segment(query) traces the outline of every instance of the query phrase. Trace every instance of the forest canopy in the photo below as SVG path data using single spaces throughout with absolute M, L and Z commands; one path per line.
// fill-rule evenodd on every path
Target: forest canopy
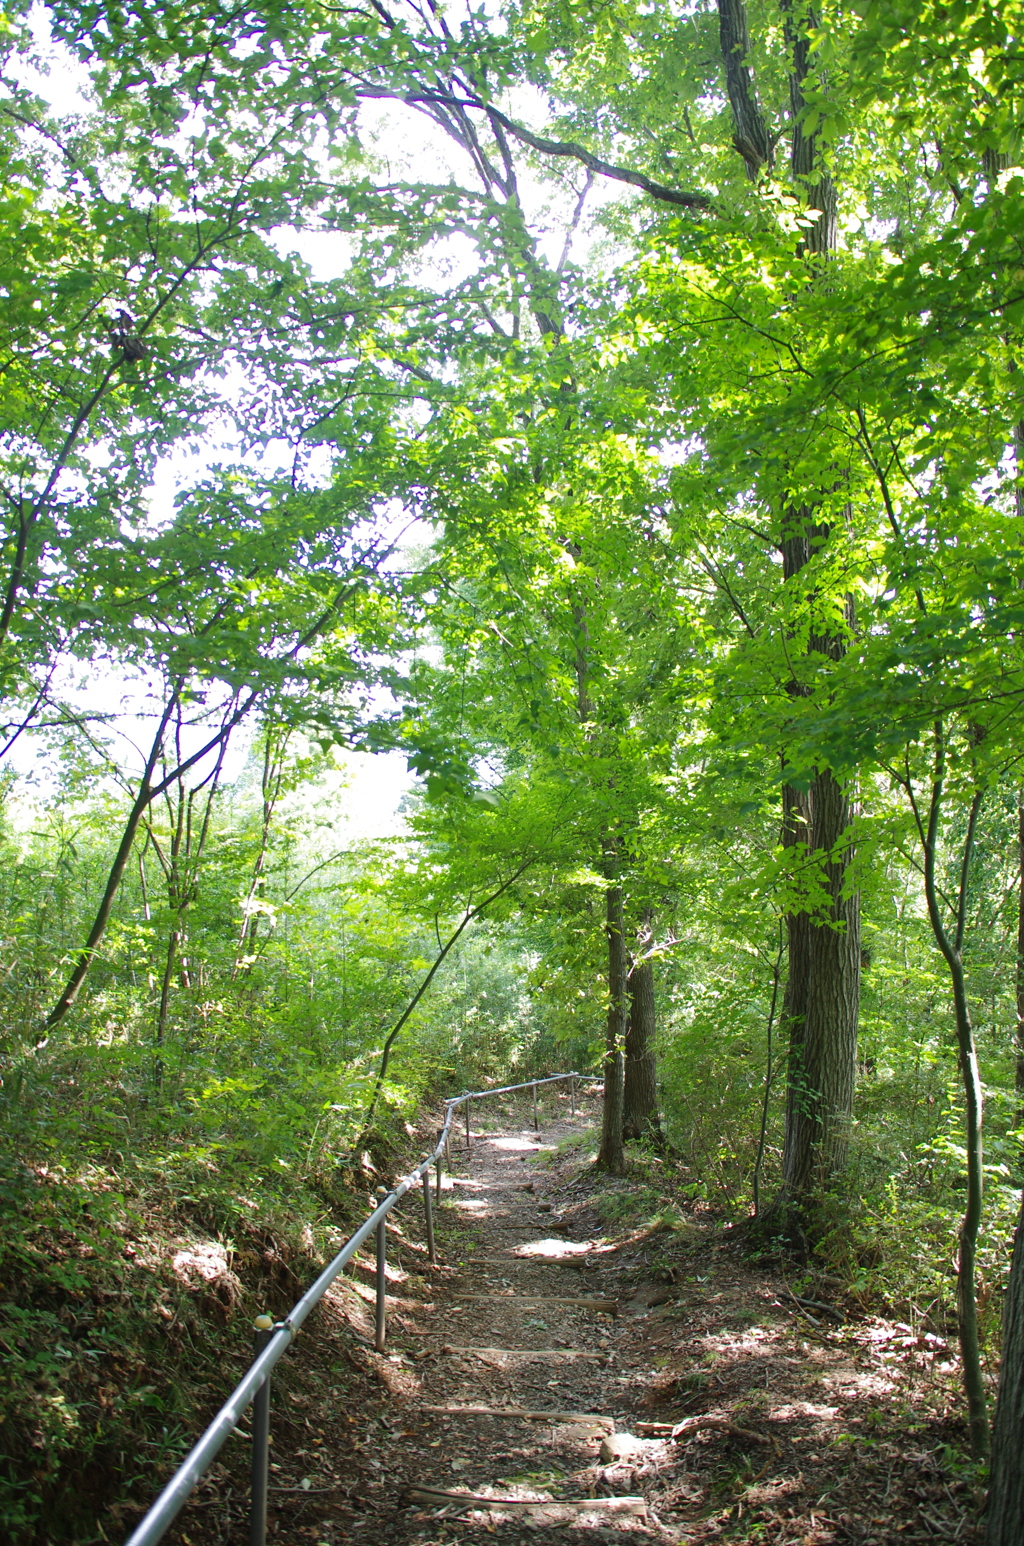
M 986 1457 L 1024 1137 L 1024 376 L 1024 65 L 1020 4 L 584 3 L 58 4 L 7 9 L 0 80 L 0 395 L 0 1044 L 5 1163 L 161 1179 L 173 1188 L 318 1185 L 397 1132 L 425 1097 L 503 1077 L 577 1067 L 604 1079 L 600 1167 L 625 1174 L 631 1145 L 662 1146 L 686 1167 L 686 1197 L 745 1219 L 762 1246 L 825 1262 L 861 1293 L 956 1327 L 971 1449 Z M 346 779 L 375 783 L 398 759 L 410 772 L 391 824 L 346 806 Z M 1001 1487 L 1014 1430 L 997 1419 L 992 1546 L 1018 1538 Z M 0 1498 L 8 1529 L 34 1529 L 51 1477 L 28 1504 L 17 1479 Z M 58 1453 L 74 1441 L 40 1406 L 31 1419 Z

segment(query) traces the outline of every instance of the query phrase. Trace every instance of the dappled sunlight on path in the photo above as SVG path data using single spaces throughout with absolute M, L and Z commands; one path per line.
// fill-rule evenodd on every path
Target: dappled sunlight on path
M 289 1369 L 276 1405 L 270 1542 L 277 1546 L 526 1546 L 580 1546 L 729 1541 L 757 1546 L 816 1546 L 976 1539 L 968 1482 L 943 1466 L 950 1426 L 945 1342 L 909 1338 L 891 1324 L 834 1306 L 822 1321 L 801 1306 L 781 1276 L 741 1261 L 733 1232 L 706 1214 L 680 1215 L 672 1227 L 627 1208 L 629 1184 L 598 1176 L 582 1159 L 592 1148 L 594 1112 L 544 1122 L 539 1138 L 507 1107 L 484 1117 L 502 1131 L 474 1131 L 470 1153 L 456 1144 L 435 1217 L 440 1263 L 431 1269 L 419 1231 L 420 1210 L 399 1211 L 389 1218 L 388 1345 L 383 1356 L 373 1351 L 372 1257 L 362 1256 L 332 1290 L 321 1335 Z M 229 1490 L 220 1494 L 224 1529 L 214 1530 L 213 1483 L 184 1517 L 183 1543 L 224 1546 L 246 1539 Z

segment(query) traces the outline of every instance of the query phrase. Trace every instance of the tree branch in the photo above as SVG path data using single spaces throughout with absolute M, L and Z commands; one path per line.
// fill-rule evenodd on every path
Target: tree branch
M 393 1047 L 398 1036 L 427 990 L 441 965 L 468 925 L 478 917 L 510 888 L 535 861 L 532 857 L 525 860 L 506 881 L 475 907 L 467 907 L 464 916 L 438 954 L 423 980 L 384 1042 L 380 1065 L 368 1108 L 362 1124 L 362 1132 L 354 1147 L 361 1148 L 375 1112 Z
M 660 183 L 640 172 L 608 162 L 594 155 L 576 142 L 552 140 L 536 134 L 515 122 L 495 107 L 478 98 L 471 97 L 461 100 L 446 92 L 415 92 L 403 93 L 380 87 L 362 85 L 356 90 L 364 98 L 399 100 L 411 106 L 443 105 L 452 111 L 469 108 L 481 111 L 515 140 L 542 154 L 575 160 L 596 174 L 640 189 L 659 201 L 690 209 L 709 210 L 713 207 L 710 198 L 703 194 L 675 189 Z

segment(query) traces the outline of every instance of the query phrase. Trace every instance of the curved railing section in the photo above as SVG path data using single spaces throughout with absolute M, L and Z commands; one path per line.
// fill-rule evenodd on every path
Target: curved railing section
M 269 1316 L 259 1316 L 255 1323 L 256 1352 L 252 1365 L 130 1537 L 125 1546 L 155 1546 L 167 1532 L 249 1407 L 253 1403 L 250 1526 L 250 1546 L 266 1546 L 271 1372 L 294 1341 L 298 1331 L 327 1290 L 363 1244 L 376 1233 L 375 1347 L 384 1352 L 386 1331 L 386 1218 L 399 1201 L 422 1181 L 427 1247 L 431 1264 L 436 1265 L 431 1198 L 430 1168 L 436 1164 L 436 1193 L 440 1201 L 443 1155 L 450 1166 L 450 1139 L 454 1115 L 459 1107 L 465 1106 L 467 1152 L 471 1149 L 469 1102 L 532 1088 L 534 1127 L 539 1130 L 538 1086 L 571 1080 L 572 1112 L 576 1113 L 576 1071 L 509 1086 L 463 1094 L 445 1101 L 445 1119 L 434 1150 L 390 1191 L 378 1190 L 378 1205 L 315 1280 L 284 1320 L 274 1323 Z

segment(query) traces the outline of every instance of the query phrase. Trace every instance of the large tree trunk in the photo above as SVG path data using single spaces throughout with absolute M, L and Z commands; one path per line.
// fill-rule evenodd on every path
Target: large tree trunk
M 625 1035 L 625 1068 L 623 1134 L 625 1139 L 651 1139 L 660 1144 L 661 1133 L 657 1102 L 656 1061 L 654 1042 L 656 1023 L 653 960 L 641 959 L 633 964 L 628 977 L 628 1020 Z
M 786 1128 L 782 1193 L 767 1217 L 777 1221 L 780 1209 L 796 1230 L 816 1192 L 843 1167 L 852 1112 L 860 975 L 859 905 L 857 897 L 842 895 L 851 854 L 840 846 L 853 814 L 848 792 L 827 769 L 816 776 L 806 792 L 789 785 L 783 788 L 782 846 L 818 852 L 829 897 L 825 919 L 798 912 L 787 917 L 788 969 L 782 1016 L 789 1043 Z M 790 152 L 791 177 L 807 207 L 820 211 L 801 243 L 810 286 L 824 282 L 825 263 L 836 244 L 837 195 L 816 134 L 804 132 L 805 83 L 811 67 L 810 28 L 816 24 L 813 12 L 782 0 L 787 40 L 791 51 L 790 92 L 793 125 Z M 752 177 L 769 159 L 764 150 L 772 142 L 750 65 L 748 24 L 744 0 L 718 0 L 721 48 L 737 146 Z M 832 536 L 832 526 L 822 515 L 818 490 L 782 512 L 781 546 L 784 583 L 792 584 Z M 809 640 L 809 650 L 838 659 L 846 646 L 842 636 L 820 635 Z M 807 689 L 795 680 L 788 689 L 792 698 L 803 696 Z
M 720 43 L 735 131 L 734 144 L 744 159 L 750 179 L 756 179 L 762 167 L 771 167 L 774 155 L 774 143 L 758 99 L 752 71 L 747 63 L 750 46 L 747 12 L 742 0 L 718 0 Z
M 821 857 L 829 900 L 826 918 L 799 915 L 788 919 L 790 958 L 783 1013 L 789 1027 L 786 1124 L 781 1204 L 791 1224 L 799 1227 L 810 1203 L 845 1167 L 854 1092 L 861 967 L 859 895 L 844 895 L 846 874 L 853 852 L 841 846 L 854 814 L 849 792 L 827 768 L 816 775 L 804 803 L 794 808 L 795 790 L 784 789 L 783 845 L 787 846 L 787 827 L 794 829 L 789 846 L 803 841 Z M 803 25 L 792 25 L 790 5 L 784 0 L 787 36 L 792 50 L 790 92 L 794 123 L 790 168 L 809 205 L 821 213 L 806 233 L 803 245 L 807 256 L 827 259 L 836 246 L 837 195 L 833 180 L 822 163 L 816 138 L 803 133 L 804 84 L 809 68 L 808 14 Z M 784 580 L 794 579 L 832 537 L 832 529 L 811 505 L 787 511 L 782 547 Z M 809 650 L 837 660 L 846 650 L 844 637 L 811 633 Z
M 853 1099 L 860 983 L 860 921 L 857 895 L 843 896 L 849 850 L 825 861 L 823 867 L 831 900 L 827 919 L 803 919 L 808 928 L 798 934 L 804 958 L 798 963 L 801 976 L 806 971 L 805 1016 L 791 1028 L 788 1076 L 787 1117 L 783 1164 L 783 1190 L 788 1207 L 802 1210 L 845 1166 Z M 852 812 L 845 788 L 827 770 L 815 779 L 813 789 L 813 836 L 815 850 L 834 853 L 851 821 Z
M 616 1175 L 625 1174 L 625 1156 L 623 1136 L 624 1062 L 623 1052 L 627 1013 L 627 955 L 625 942 L 622 888 L 611 884 L 606 891 L 606 929 L 608 952 L 608 990 L 609 994 L 604 1065 L 604 1093 L 601 1144 L 597 1162 L 599 1168 Z
M 1024 1199 L 1022 1195 L 1022 1207 L 1016 1233 L 1010 1275 L 1003 1311 L 1003 1349 L 998 1396 L 993 1428 L 985 1546 L 1019 1546 L 1024 1539 L 1024 1388 Z
M 802 1232 L 802 1217 L 815 1196 L 844 1168 L 854 1093 L 861 965 L 859 896 L 843 894 L 852 850 L 841 846 L 854 814 L 848 789 L 826 769 L 816 774 L 807 792 L 786 784 L 783 790 L 782 847 L 819 854 L 829 902 L 825 918 L 799 913 L 787 916 L 788 967 L 781 1019 L 788 1037 L 787 1096 L 782 1193 L 769 1217 L 783 1210 L 790 1230 Z M 830 536 L 830 527 L 815 520 L 814 511 L 806 507 L 789 511 L 782 546 L 784 583 L 793 583 Z M 846 645 L 841 637 L 811 634 L 809 649 L 837 660 Z M 791 697 L 801 697 L 806 689 L 795 681 L 789 688 Z

